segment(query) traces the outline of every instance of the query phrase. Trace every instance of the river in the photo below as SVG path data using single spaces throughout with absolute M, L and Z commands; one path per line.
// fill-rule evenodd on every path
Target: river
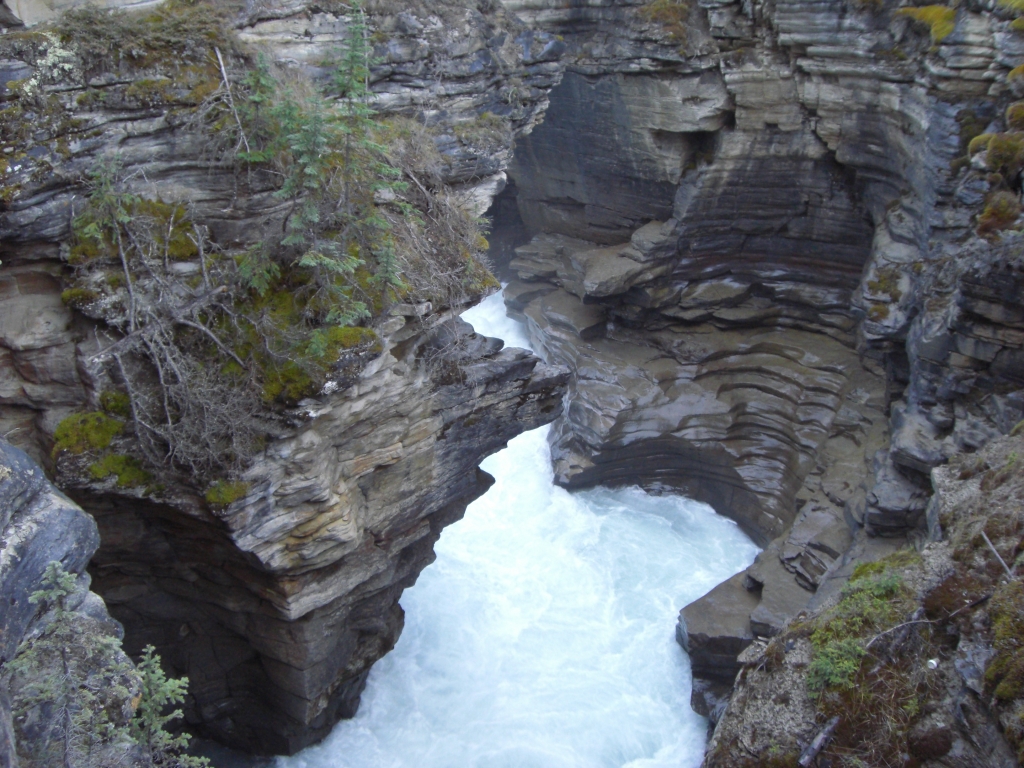
M 339 723 L 325 741 L 290 758 L 277 758 L 276 768 L 666 768 L 698 767 L 703 754 L 707 722 L 689 709 L 690 663 L 673 638 L 678 610 L 751 562 L 758 550 L 736 525 L 701 503 L 673 495 L 652 496 L 635 487 L 570 493 L 553 485 L 545 427 L 519 436 L 481 465 L 497 482 L 468 508 L 464 519 L 446 529 L 436 547 L 437 559 L 401 597 L 407 624 L 394 650 L 374 666 L 356 718 Z M 509 346 L 530 347 L 521 325 L 506 317 L 500 293 L 462 315 L 480 333 L 504 339 Z

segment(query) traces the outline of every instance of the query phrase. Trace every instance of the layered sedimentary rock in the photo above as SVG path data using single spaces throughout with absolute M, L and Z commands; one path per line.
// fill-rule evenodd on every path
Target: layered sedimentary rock
M 353 714 L 370 666 L 393 646 L 403 623 L 398 597 L 432 559 L 432 547 L 443 527 L 457 519 L 491 481 L 476 465 L 514 436 L 558 416 L 567 373 L 526 353 L 477 336 L 455 317 L 462 307 L 395 303 L 375 326 L 380 348 L 364 352 L 320 394 L 277 416 L 266 446 L 241 479 L 248 492 L 230 503 L 213 504 L 179 472 L 133 487 L 89 472 L 93 455 L 51 457 L 52 433 L 69 412 L 98 409 L 100 394 L 112 386 L 94 355 L 113 338 L 109 329 L 65 305 L 60 295 L 69 274 L 61 251 L 86 192 L 81 182 L 100 157 L 116 151 L 135 195 L 187 206 L 219 249 L 242 248 L 282 225 L 290 207 L 258 173 L 240 184 L 233 163 L 210 155 L 210 139 L 188 124 L 188 97 L 160 91 L 143 71 L 134 78 L 94 76 L 89 82 L 50 86 L 45 95 L 59 99 L 72 118 L 54 125 L 44 120 L 26 153 L 18 143 L 17 162 L 3 164 L 5 193 L 0 213 L 0 432 L 32 453 L 98 521 L 101 545 L 91 564 L 94 583 L 126 628 L 125 648 L 132 654 L 153 643 L 171 673 L 191 678 L 185 717 L 194 729 L 251 752 L 290 753 L 322 737 L 339 717 Z M 443 159 L 440 176 L 473 209 L 481 213 L 503 184 L 513 133 L 528 131 L 544 112 L 547 90 L 558 80 L 561 44 L 550 34 L 529 30 L 498 7 L 449 3 L 370 16 L 379 63 L 371 78 L 376 108 L 417 118 L 429 127 Z M 314 79 L 328 76 L 323 64 L 348 40 L 348 21 L 314 3 L 261 3 L 233 17 L 239 39 Z M 31 79 L 34 69 L 23 61 L 5 60 L 2 81 Z M 136 449 L 128 430 L 109 449 L 130 456 Z M 80 543 L 82 566 L 96 544 L 92 526 Z M 244 77 L 228 63 L 223 79 Z
M 274 441 L 244 477 L 251 487 L 245 498 L 213 512 L 201 499 L 156 493 L 137 499 L 92 486 L 73 489 L 76 497 L 96 517 L 103 545 L 91 564 L 96 586 L 126 629 L 128 650 L 154 644 L 167 662 L 190 676 L 191 721 L 222 741 L 262 753 L 292 752 L 324 736 L 338 718 L 354 715 L 370 666 L 395 644 L 403 623 L 398 597 L 433 559 L 433 547 L 443 527 L 461 518 L 467 505 L 490 487 L 491 478 L 476 468 L 482 458 L 522 431 L 542 425 L 558 414 L 565 374 L 521 350 L 494 351 L 499 345 L 477 338 L 477 349 L 463 361 L 460 379 L 446 385 L 424 375 L 415 360 L 387 353 L 346 392 L 310 403 L 301 427 Z
M 754 637 L 776 634 L 848 560 L 875 546 L 863 534 L 899 537 L 924 525 L 929 469 L 1010 429 L 1022 416 L 1016 233 L 997 246 L 974 235 L 976 218 L 999 177 L 957 160 L 978 130 L 1003 131 L 1002 113 L 1017 89 L 1007 73 L 1024 61 L 1024 49 L 1002 13 L 975 5 L 957 10 L 951 34 L 931 40 L 928 27 L 888 9 L 854 8 L 843 2 L 750 4 L 707 2 L 657 11 L 641 2 L 509 2 L 534 25 L 564 35 L 569 47 L 567 74 L 552 94 L 548 120 L 519 144 L 512 168 L 522 220 L 535 239 L 516 253 L 506 304 L 527 320 L 540 350 L 574 369 L 565 415 L 551 433 L 557 480 L 567 485 L 631 482 L 690 493 L 738 520 L 766 549 L 744 577 L 732 579 L 683 611 L 678 632 L 698 676 L 693 703 L 700 712 L 718 711 L 738 668 L 734 654 Z

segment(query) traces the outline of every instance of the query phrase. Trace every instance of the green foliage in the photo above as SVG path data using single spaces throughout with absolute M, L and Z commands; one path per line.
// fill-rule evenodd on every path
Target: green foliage
M 807 682 L 810 690 L 819 691 L 827 687 L 842 688 L 851 688 L 855 677 L 859 671 L 865 652 L 860 641 L 854 638 L 839 638 L 820 644 L 808 668 Z
M 31 604 L 42 604 L 44 608 L 51 607 L 59 613 L 66 611 L 66 598 L 73 594 L 76 589 L 77 581 L 74 575 L 67 572 L 59 561 L 51 561 L 45 569 L 42 581 L 43 588 L 32 593 L 28 599 Z
M 67 39 L 75 40 L 84 69 L 95 67 L 122 73 L 132 80 L 104 90 L 103 99 L 122 97 L 130 104 L 193 105 L 187 129 L 205 132 L 209 157 L 236 162 L 241 188 L 272 188 L 285 214 L 281 228 L 268 227 L 265 239 L 236 252 L 217 244 L 186 205 L 142 196 L 132 174 L 117 156 L 104 158 L 88 173 L 86 206 L 76 208 L 68 257 L 76 276 L 67 293 L 67 301 L 103 319 L 123 337 L 102 354 L 110 376 L 124 391 L 129 406 L 116 414 L 136 421 L 131 432 L 147 465 L 172 464 L 203 481 L 239 470 L 265 440 L 267 412 L 321 392 L 329 378 L 346 382 L 383 346 L 372 330 L 359 327 L 399 300 L 430 301 L 439 312 L 491 287 L 495 280 L 477 258 L 486 245 L 477 223 L 445 187 L 434 135 L 413 121 L 379 120 L 369 105 L 370 49 L 365 19 L 357 1 L 337 5 L 348 31 L 320 88 L 303 74 L 273 65 L 266 57 L 241 55 L 228 25 L 202 0 L 173 0 L 150 13 L 109 12 L 88 8 L 64 16 Z M 141 484 L 141 468 L 105 456 L 89 467 L 94 476 Z M 503 120 L 484 114 L 477 128 L 508 138 Z M 226 74 L 221 78 L 215 47 L 225 55 Z M 124 37 L 129 47 L 116 51 L 112 35 Z
M 261 297 L 265 296 L 270 287 L 281 274 L 280 266 L 271 259 L 262 244 L 245 251 L 238 259 L 238 269 L 243 285 L 256 293 Z
M 72 414 L 61 421 L 55 429 L 53 455 L 55 456 L 64 450 L 74 454 L 80 454 L 90 450 L 100 450 L 108 447 L 113 439 L 122 432 L 124 422 L 112 418 L 101 412 L 95 412 Z
M 209 761 L 180 754 L 190 741 L 187 734 L 171 736 L 165 726 L 182 715 L 180 710 L 166 711 L 184 700 L 188 679 L 167 679 L 151 646 L 147 647 L 136 670 L 122 651 L 110 624 L 67 610 L 66 599 L 76 590 L 76 578 L 55 561 L 47 565 L 41 588 L 29 600 L 53 611 L 42 632 L 26 638 L 5 670 L 11 693 L 17 751 L 25 768 L 48 768 L 60 765 L 70 768 L 112 768 L 143 764 L 163 768 L 205 768 Z
M 152 475 L 144 469 L 137 458 L 121 454 L 108 454 L 89 466 L 88 470 L 92 478 L 98 481 L 104 480 L 111 476 L 116 478 L 117 486 L 121 488 L 127 488 L 143 486 L 149 484 L 152 480 Z
M 209 487 L 205 493 L 205 498 L 210 504 L 221 507 L 226 506 L 244 497 L 248 492 L 250 487 L 248 483 L 240 481 L 217 480 Z
M 808 685 L 812 691 L 819 692 L 828 687 L 847 688 L 852 686 L 865 653 L 864 644 L 866 636 L 898 623 L 907 600 L 901 578 L 887 565 L 879 575 L 868 575 L 877 568 L 864 570 L 848 583 L 838 604 L 820 618 L 810 638 L 814 650 L 808 672 Z
M 55 561 L 48 564 L 42 582 L 42 588 L 31 595 L 30 601 L 53 611 L 42 632 L 23 641 L 5 671 L 5 680 L 11 693 L 16 746 L 23 768 L 46 768 L 59 765 L 81 768 L 111 768 L 126 764 L 125 758 L 131 746 L 127 723 L 132 714 L 131 703 L 139 691 L 138 678 L 109 627 L 89 617 L 67 610 L 66 598 L 75 592 L 76 578 Z
M 377 143 L 375 115 L 368 105 L 369 50 L 365 20 L 358 4 L 352 2 L 346 42 L 336 59 L 328 92 L 301 89 L 274 76 L 267 59 L 259 57 L 244 83 L 244 92 L 239 109 L 245 149 L 238 152 L 239 159 L 248 164 L 271 164 L 282 170 L 282 184 L 275 194 L 293 204 L 281 245 L 292 260 L 287 266 L 291 280 L 297 272 L 305 277 L 304 303 L 312 325 L 350 326 L 372 314 L 353 275 L 360 267 L 376 261 L 375 282 L 385 290 L 402 286 L 394 262 L 390 222 L 377 211 L 373 194 L 383 189 L 399 192 L 405 185 L 395 180 L 401 173 L 386 160 L 383 146 Z M 238 263 L 244 283 L 263 297 L 286 271 L 278 260 L 280 251 L 266 246 L 250 250 Z
M 184 716 L 179 708 L 168 712 L 168 708 L 183 703 L 188 687 L 188 678 L 173 679 L 166 676 L 153 646 L 149 645 L 145 649 L 137 666 L 142 682 L 142 697 L 135 717 L 132 721 L 132 735 L 144 749 L 154 766 L 166 766 L 170 768 L 203 768 L 209 765 L 208 759 L 181 754 L 191 740 L 187 733 L 173 736 L 165 730 L 169 723 Z
M 994 634 L 993 645 L 995 655 L 986 672 L 986 680 L 994 696 L 1001 701 L 1010 701 L 1021 697 L 1024 692 L 1024 585 L 1018 579 L 999 586 L 990 602 L 990 612 Z
M 956 8 L 940 5 L 930 5 L 914 8 L 903 8 L 896 11 L 897 15 L 905 16 L 929 26 L 932 42 L 937 44 L 950 35 L 955 28 Z
M 216 3 L 191 0 L 166 0 L 153 10 L 139 11 L 108 10 L 88 5 L 66 11 L 55 23 L 56 31 L 64 42 L 73 45 L 86 73 L 162 68 L 176 68 L 207 63 L 215 45 L 225 52 L 234 47 L 233 37 L 228 33 L 229 25 L 225 23 L 226 9 Z

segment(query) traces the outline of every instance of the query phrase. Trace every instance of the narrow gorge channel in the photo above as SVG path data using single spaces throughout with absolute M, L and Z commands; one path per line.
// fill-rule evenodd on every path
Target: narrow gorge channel
M 277 763 L 277 768 L 343 768 L 475 766 L 528 768 L 698 766 L 704 753 L 707 721 L 690 710 L 690 664 L 671 633 L 678 610 L 750 563 L 759 550 L 735 525 L 708 506 L 674 495 L 652 496 L 637 488 L 603 489 L 571 493 L 553 485 L 546 426 L 521 435 L 481 465 L 497 482 L 467 510 L 465 519 L 446 530 L 436 547 L 437 560 L 402 597 L 407 623 L 396 648 L 373 668 L 357 717 L 341 722 L 323 743 Z M 462 315 L 479 333 L 504 339 L 508 346 L 530 346 L 520 323 L 506 317 L 500 292 Z

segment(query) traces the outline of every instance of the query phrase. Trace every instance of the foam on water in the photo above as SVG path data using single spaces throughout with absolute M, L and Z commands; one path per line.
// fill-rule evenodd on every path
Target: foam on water
M 698 766 L 703 752 L 707 722 L 689 710 L 690 664 L 673 638 L 677 610 L 751 562 L 758 549 L 734 524 L 703 504 L 672 496 L 652 497 L 638 488 L 593 490 L 571 494 L 553 485 L 545 427 L 522 435 L 481 465 L 497 479 L 495 485 L 469 508 L 464 519 L 445 530 L 436 548 L 437 560 L 401 598 L 407 623 L 396 648 L 373 668 L 356 718 L 340 723 L 323 743 L 277 763 L 279 768 L 641 768 Z M 528 344 L 520 326 L 505 317 L 500 294 L 462 316 L 479 331 L 522 347 Z

